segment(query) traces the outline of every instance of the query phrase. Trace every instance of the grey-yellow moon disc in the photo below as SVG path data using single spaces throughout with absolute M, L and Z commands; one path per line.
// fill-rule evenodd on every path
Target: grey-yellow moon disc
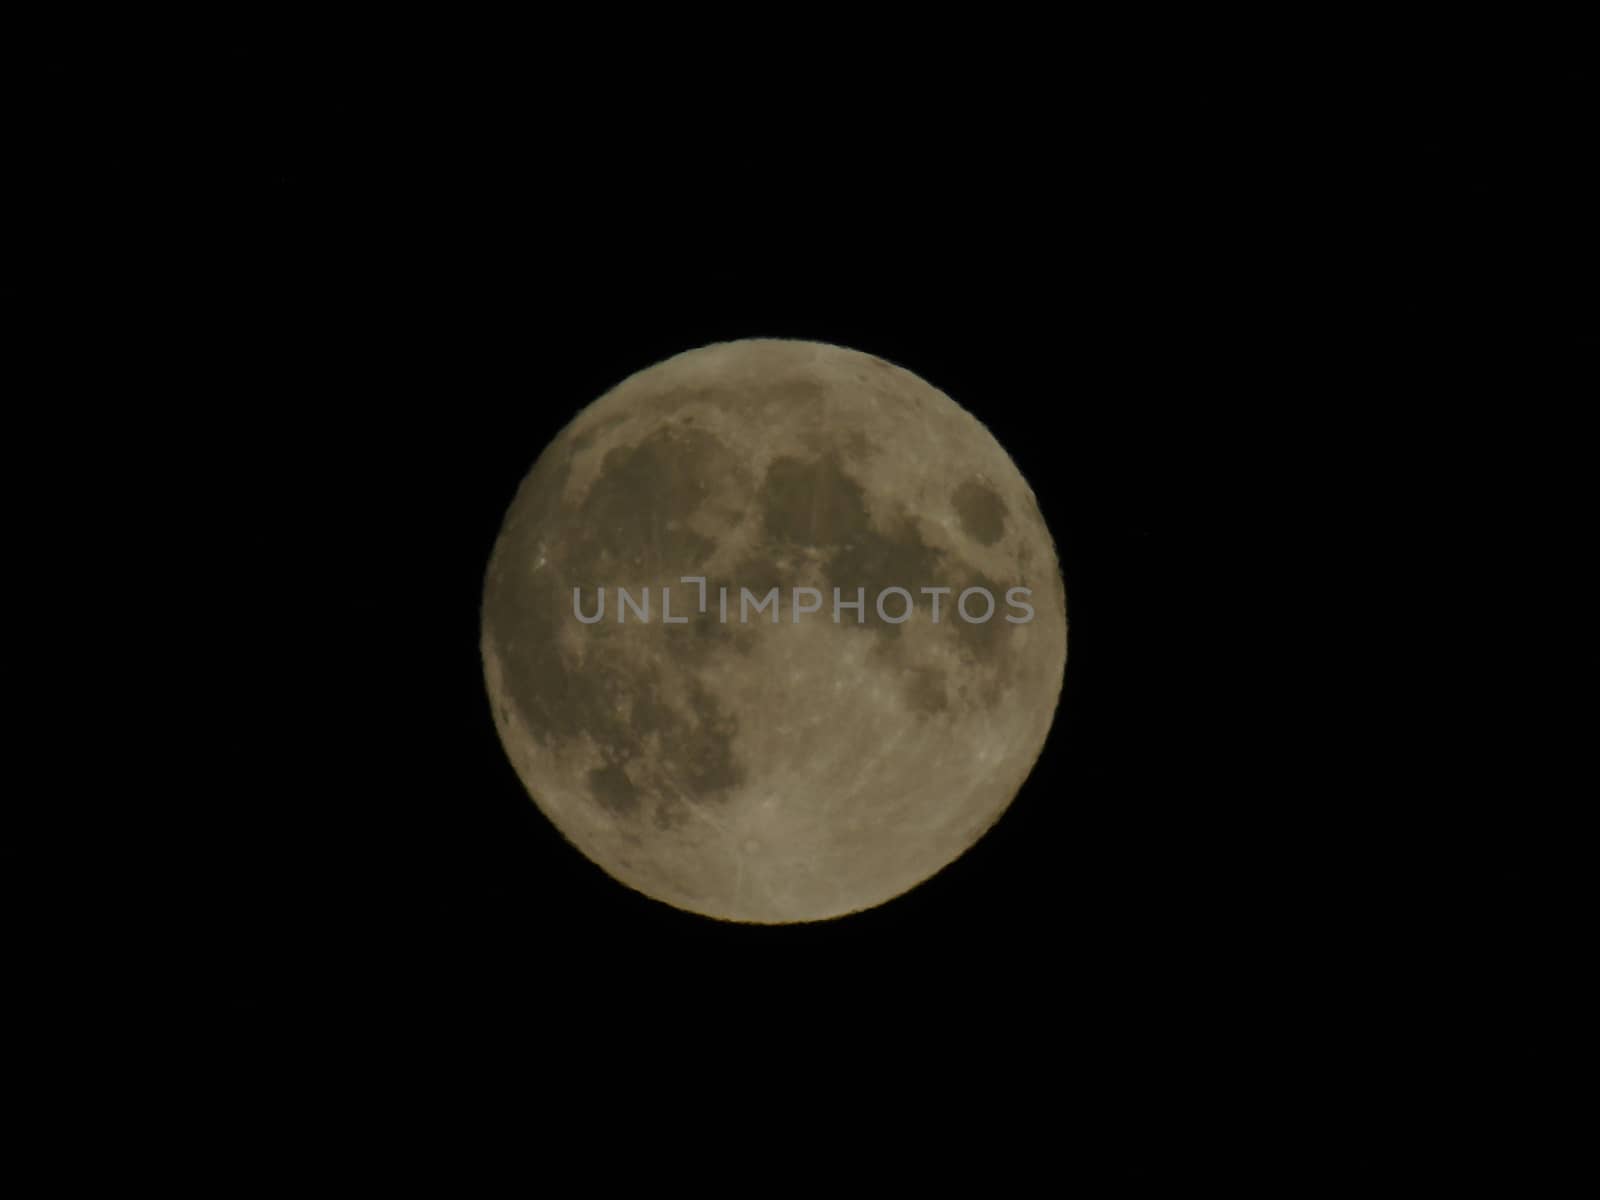
M 1037 760 L 1054 716 L 1066 662 L 1067 610 L 1055 549 L 1031 488 L 981 422 L 916 375 L 862 352 L 804 341 L 744 340 L 693 349 L 633 375 L 577 415 L 540 456 L 507 511 L 484 583 L 481 647 L 489 697 L 502 744 L 528 793 L 568 840 L 617 881 L 675 907 L 728 921 L 774 923 L 822 920 L 876 906 L 917 886 L 961 855 L 1004 813 Z

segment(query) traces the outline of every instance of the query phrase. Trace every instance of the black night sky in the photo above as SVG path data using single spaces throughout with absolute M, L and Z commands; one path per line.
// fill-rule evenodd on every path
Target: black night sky
M 756 71 L 667 79 L 618 108 L 540 69 L 371 70 L 232 55 L 175 99 L 206 130 L 183 163 L 182 227 L 198 252 L 182 287 L 205 452 L 192 461 L 187 556 L 209 591 L 192 630 L 212 673 L 194 720 L 207 731 L 206 798 L 188 835 L 197 1016 L 218 1046 L 218 1085 L 294 1146 L 497 1140 L 553 1160 L 570 1124 L 603 1142 L 684 1125 L 787 1162 L 855 1145 L 955 1163 L 1029 1179 L 1199 1178 L 1200 1159 L 1243 1165 L 1315 1123 L 1299 1096 L 1348 1114 L 1366 1088 L 1359 1062 L 1421 968 L 1404 866 L 1443 802 L 1389 762 L 1416 658 L 1378 653 L 1372 618 L 1418 562 L 1388 517 L 1396 464 L 1412 461 L 1477 374 L 1461 317 L 1481 266 L 1457 253 L 1450 204 L 1472 161 L 1435 104 L 1388 142 L 1364 141 L 1338 103 L 1268 104 L 1280 83 L 1155 90 L 1110 67 L 1088 77 L 1033 62 L 939 88 L 817 98 L 831 73 L 764 89 Z M 496 738 L 477 657 L 482 576 L 504 510 L 539 452 L 578 410 L 630 374 L 684 349 L 750 335 L 839 342 L 906 366 L 985 421 L 1034 488 L 1061 555 L 1071 628 L 1062 704 L 1037 769 L 1004 819 L 969 854 L 910 894 L 870 912 L 810 927 L 739 927 L 678 912 L 617 885 L 570 847 L 527 798 Z M 1475 894 L 1486 937 L 1512 939 L 1502 906 Z M 1353 1140 L 1342 1165 L 1384 1157 L 1377 1135 Z M 1493 878 L 1521 879 L 1514 829 Z M 719 1147 L 678 1142 L 696 1161 L 723 1158 Z M 1457 810 L 1484 829 L 1487 807 Z

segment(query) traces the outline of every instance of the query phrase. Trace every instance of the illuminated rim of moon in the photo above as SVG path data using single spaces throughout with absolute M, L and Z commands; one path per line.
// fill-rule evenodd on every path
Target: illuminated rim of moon
M 989 430 L 951 399 L 909 371 L 862 352 L 814 342 L 754 339 L 695 348 L 634 374 L 580 412 L 540 456 L 510 505 L 486 571 L 480 645 L 494 721 L 511 764 L 537 805 L 575 847 L 616 880 L 663 903 L 717 919 L 768 924 L 823 920 L 871 908 L 903 894 L 954 861 L 1003 815 L 1037 760 L 1054 718 L 1066 661 L 1066 602 L 1055 548 L 1032 491 Z M 777 610 L 740 608 L 777 588 Z

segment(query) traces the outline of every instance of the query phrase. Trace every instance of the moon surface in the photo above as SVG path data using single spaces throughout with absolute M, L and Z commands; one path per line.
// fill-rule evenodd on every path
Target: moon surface
M 916 375 L 860 351 L 805 341 L 750 339 L 692 349 L 635 374 L 583 410 L 539 457 L 508 509 L 486 573 L 480 646 L 494 719 L 508 758 L 534 801 L 572 844 L 616 880 L 668 905 L 722 920 L 771 924 L 823 920 L 873 907 L 905 893 L 959 857 L 1004 813 L 1034 765 L 1050 728 L 1062 685 L 1067 639 L 1065 596 L 1052 539 L 1031 490 L 1005 451 L 975 417 Z M 778 587 L 778 608 L 741 610 L 742 589 L 759 599 Z

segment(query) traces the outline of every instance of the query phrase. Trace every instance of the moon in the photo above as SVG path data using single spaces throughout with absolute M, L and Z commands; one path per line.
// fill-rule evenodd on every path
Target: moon
M 493 717 L 507 757 L 535 803 L 577 849 L 617 881 L 670 906 L 722 920 L 766 924 L 827 920 L 883 904 L 924 882 L 969 849 L 1009 807 L 1042 751 L 1061 692 L 1067 647 L 1066 600 L 1054 544 L 1032 491 L 1004 449 L 976 418 L 912 372 L 857 350 L 806 341 L 750 339 L 695 348 L 636 373 L 581 411 L 538 458 L 507 511 L 486 572 L 480 646 Z

